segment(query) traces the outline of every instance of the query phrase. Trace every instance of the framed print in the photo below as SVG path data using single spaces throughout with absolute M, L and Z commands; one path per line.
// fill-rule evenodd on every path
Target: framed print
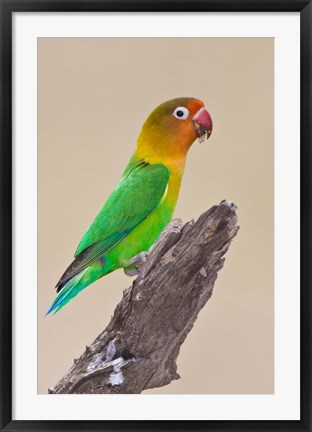
M 175 2 L 38 2 L 1 1 L 2 43 L 2 143 L 1 346 L 1 430 L 285 430 L 310 430 L 310 161 L 311 1 Z

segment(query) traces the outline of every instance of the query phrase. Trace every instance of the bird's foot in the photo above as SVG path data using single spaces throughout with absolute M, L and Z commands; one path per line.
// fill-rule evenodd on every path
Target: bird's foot
M 134 276 L 138 275 L 140 271 L 140 267 L 146 262 L 148 256 L 148 252 L 141 252 L 129 260 L 129 266 L 125 268 L 124 269 L 125 274 L 129 276 Z
M 138 275 L 138 271 L 135 266 L 136 265 L 131 265 L 127 267 L 126 267 L 123 269 L 125 274 L 128 276 L 134 276 Z

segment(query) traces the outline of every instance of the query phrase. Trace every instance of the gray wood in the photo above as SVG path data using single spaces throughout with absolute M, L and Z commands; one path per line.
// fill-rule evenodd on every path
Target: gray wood
M 200 216 L 196 222 L 192 221 L 183 225 L 180 219 L 175 219 L 165 228 L 157 242 L 150 252 L 146 261 L 138 266 L 139 274 L 130 287 L 124 290 L 122 300 L 117 306 L 110 322 L 106 328 L 74 363 L 68 373 L 48 393 L 89 394 L 141 393 L 145 389 L 164 386 L 179 378 L 176 361 L 181 346 L 194 324 L 200 311 L 211 296 L 218 272 L 223 267 L 225 254 L 238 230 L 235 204 L 223 200 L 218 206 L 214 206 Z

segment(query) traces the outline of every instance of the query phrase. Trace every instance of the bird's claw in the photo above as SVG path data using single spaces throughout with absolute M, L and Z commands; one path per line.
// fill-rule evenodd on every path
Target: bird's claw
M 139 274 L 139 270 L 142 265 L 146 262 L 148 255 L 148 253 L 146 252 L 142 252 L 132 257 L 129 261 L 129 266 L 125 268 L 124 269 L 125 274 L 131 276 L 135 276 Z
M 123 269 L 125 274 L 128 276 L 136 276 L 138 275 L 138 271 L 135 266 L 132 265 Z
M 141 266 L 142 264 L 146 262 L 148 255 L 148 253 L 146 252 L 141 252 L 133 257 L 129 260 L 129 264 L 133 264 L 137 266 Z

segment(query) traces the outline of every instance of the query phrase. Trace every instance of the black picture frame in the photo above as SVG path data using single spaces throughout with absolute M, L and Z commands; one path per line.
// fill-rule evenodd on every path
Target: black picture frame
M 68 1 L 20 0 L 0 0 L 1 28 L 1 114 L 0 118 L 1 142 L 1 251 L 0 269 L 1 279 L 0 301 L 1 315 L 1 370 L 0 379 L 1 411 L 0 415 L 1 431 L 67 431 L 71 430 L 82 431 L 116 430 L 123 431 L 159 431 L 173 430 L 184 431 L 198 430 L 221 431 L 243 430 L 254 431 L 284 431 L 288 430 L 305 431 L 312 431 L 311 412 L 311 277 L 310 269 L 311 263 L 311 149 L 311 40 L 312 7 L 311 0 L 205 0 L 200 1 L 182 0 L 159 1 L 95 0 L 91 1 L 79 0 Z M 202 12 L 206 11 L 233 12 L 300 12 L 300 35 L 301 50 L 300 54 L 301 80 L 301 159 L 300 163 L 301 175 L 301 233 L 300 237 L 301 243 L 301 334 L 300 338 L 301 348 L 301 418 L 297 421 L 80 421 L 20 421 L 12 420 L 12 203 L 12 13 L 17 12 L 80 12 L 82 11 L 92 12 L 101 11 L 128 12 Z

